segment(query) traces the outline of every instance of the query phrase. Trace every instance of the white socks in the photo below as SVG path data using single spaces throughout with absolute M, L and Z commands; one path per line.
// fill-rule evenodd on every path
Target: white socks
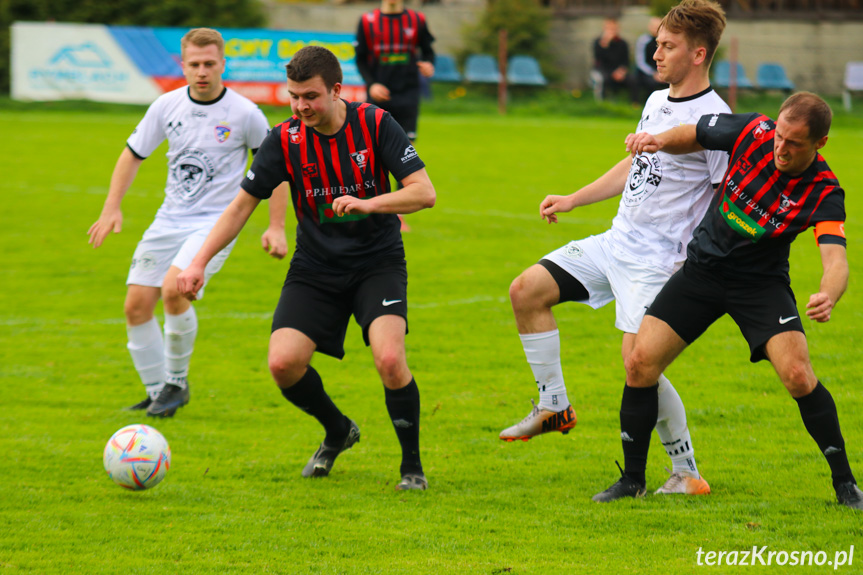
M 559 412 L 565 409 L 570 403 L 567 397 L 566 389 L 562 373 L 560 358 L 560 345 L 559 330 L 549 332 L 530 334 L 519 334 L 521 339 L 527 361 L 531 368 L 540 394 L 540 407 L 552 411 Z
M 194 308 L 190 306 L 187 311 L 179 315 L 165 314 L 165 342 L 164 353 L 166 369 L 165 373 L 166 383 L 185 388 L 187 381 L 190 360 L 193 350 L 198 328 L 198 323 Z
M 194 308 L 190 307 L 187 311 L 179 315 L 165 314 L 165 335 L 164 339 L 158 321 L 155 317 L 143 324 L 135 326 L 127 326 L 128 347 L 136 370 L 145 386 L 150 398 L 155 399 L 166 382 L 182 387 L 186 386 L 190 360 L 197 332 L 197 320 Z
M 695 461 L 693 448 L 687 424 L 685 409 L 681 399 L 671 383 L 663 374 L 659 376 L 658 398 L 659 406 L 656 430 L 664 447 L 672 460 L 673 467 L 672 472 L 680 473 L 696 478 L 700 477 Z
M 135 367 L 151 399 L 155 399 L 164 385 L 165 366 L 163 336 L 158 322 L 155 317 L 149 321 L 136 326 L 127 326 L 127 332 L 128 340 L 127 347 L 130 353 Z

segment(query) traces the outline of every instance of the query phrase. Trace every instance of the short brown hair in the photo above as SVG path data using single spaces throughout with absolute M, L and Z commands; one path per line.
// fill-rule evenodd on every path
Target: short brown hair
M 690 48 L 703 46 L 706 50 L 706 61 L 708 65 L 711 63 L 726 25 L 726 20 L 724 11 L 718 3 L 712 0 L 682 0 L 678 5 L 672 8 L 662 20 L 659 26 L 675 34 L 681 33 L 686 37 Z
M 342 82 L 342 72 L 340 64 L 334 53 L 324 47 L 312 45 L 304 47 L 297 51 L 286 66 L 287 78 L 295 82 L 304 82 L 316 76 L 321 77 L 328 91 L 332 90 L 335 84 Z
M 188 31 L 181 40 L 181 53 L 184 54 L 186 47 L 190 44 L 203 48 L 209 45 L 215 45 L 222 56 L 224 56 L 224 40 L 221 34 L 216 30 L 209 28 L 196 28 Z
M 828 135 L 832 120 L 832 111 L 829 105 L 819 96 L 810 92 L 799 92 L 789 97 L 784 101 L 779 110 L 779 115 L 785 114 L 785 119 L 792 122 L 803 121 L 808 125 L 810 141 L 815 142 Z

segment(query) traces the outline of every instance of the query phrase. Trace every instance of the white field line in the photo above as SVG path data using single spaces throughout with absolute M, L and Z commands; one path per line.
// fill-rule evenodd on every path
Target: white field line
M 19 326 L 79 325 L 83 324 L 104 325 L 124 325 L 126 320 L 120 317 L 92 320 L 85 320 L 74 318 L 63 320 L 50 320 L 38 318 L 28 318 L 15 317 L 11 318 L 0 318 L 0 326 L 12 327 Z M 481 303 L 493 302 L 499 304 L 507 302 L 507 298 L 502 296 L 476 296 L 471 298 L 437 302 L 427 302 L 409 303 L 409 309 L 429 309 L 470 305 Z M 270 321 L 273 313 L 249 313 L 235 312 L 217 313 L 199 313 L 198 318 L 206 320 L 218 320 L 222 319 L 247 321 Z

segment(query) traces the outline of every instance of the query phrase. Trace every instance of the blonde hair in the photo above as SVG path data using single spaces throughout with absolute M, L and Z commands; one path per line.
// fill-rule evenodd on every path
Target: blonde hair
M 202 48 L 211 45 L 215 45 L 221 56 L 224 56 L 224 40 L 221 34 L 216 30 L 209 28 L 195 28 L 187 32 L 181 40 L 181 54 L 185 54 L 186 47 L 190 44 Z
M 724 11 L 718 3 L 712 0 L 682 0 L 679 4 L 671 9 L 660 24 L 660 28 L 664 28 L 673 34 L 681 33 L 686 37 L 690 48 L 703 46 L 707 52 L 705 60 L 708 65 L 711 63 L 726 25 L 726 20 Z

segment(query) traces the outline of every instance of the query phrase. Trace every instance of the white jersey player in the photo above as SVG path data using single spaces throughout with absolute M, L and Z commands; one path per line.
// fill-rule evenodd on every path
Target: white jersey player
M 568 398 L 561 367 L 559 334 L 551 307 L 563 301 L 578 301 L 597 308 L 616 301 L 616 327 L 623 332 L 622 355 L 626 361 L 645 311 L 672 273 L 683 263 L 693 230 L 703 216 L 715 185 L 721 182 L 727 163 L 727 154 L 704 151 L 677 157 L 663 153 L 628 156 L 594 182 L 567 196 L 547 196 L 540 205 L 540 215 L 551 223 L 557 222 L 557 214 L 620 195 L 619 210 L 608 232 L 568 244 L 549 254 L 514 280 L 509 291 L 525 354 L 539 389 L 540 401 L 523 421 L 502 431 L 499 438 L 507 441 L 524 440 L 549 431 L 569 432 L 576 424 L 576 414 Z M 682 123 L 690 123 L 703 115 L 731 111 L 709 85 L 709 65 L 726 21 L 720 7 L 710 0 L 684 0 L 662 20 L 655 57 L 660 77 L 671 87 L 653 93 L 646 104 L 637 130 L 658 133 Z M 709 486 L 698 473 L 682 401 L 664 375 L 659 382 L 659 416 L 655 426 L 673 463 L 672 475 L 659 493 L 709 493 Z
M 147 390 L 147 397 L 130 409 L 147 409 L 147 415 L 169 417 L 189 401 L 188 376 L 189 364 L 197 332 L 197 320 L 191 304 L 176 291 L 176 276 L 190 263 L 218 218 L 235 196 L 244 175 L 250 151 L 256 151 L 268 133 L 268 121 L 256 105 L 223 85 L 221 77 L 224 70 L 224 41 L 217 31 L 200 27 L 187 33 L 181 41 L 183 70 L 188 86 L 160 96 L 150 107 L 130 137 L 115 166 L 108 195 L 99 220 L 89 229 L 90 243 L 98 248 L 110 232 L 119 233 L 122 223 L 121 201 L 134 179 L 142 161 L 153 153 L 164 140 L 168 140 L 168 171 L 164 202 L 135 250 L 127 280 L 125 308 L 129 349 L 136 369 Z M 261 241 L 273 257 L 285 257 L 287 246 L 284 231 L 286 196 L 282 187 L 275 205 L 271 204 L 271 224 Z M 207 279 L 218 272 L 232 249 L 233 243 L 213 259 L 206 271 Z M 161 297 L 165 313 L 164 339 L 153 310 Z

